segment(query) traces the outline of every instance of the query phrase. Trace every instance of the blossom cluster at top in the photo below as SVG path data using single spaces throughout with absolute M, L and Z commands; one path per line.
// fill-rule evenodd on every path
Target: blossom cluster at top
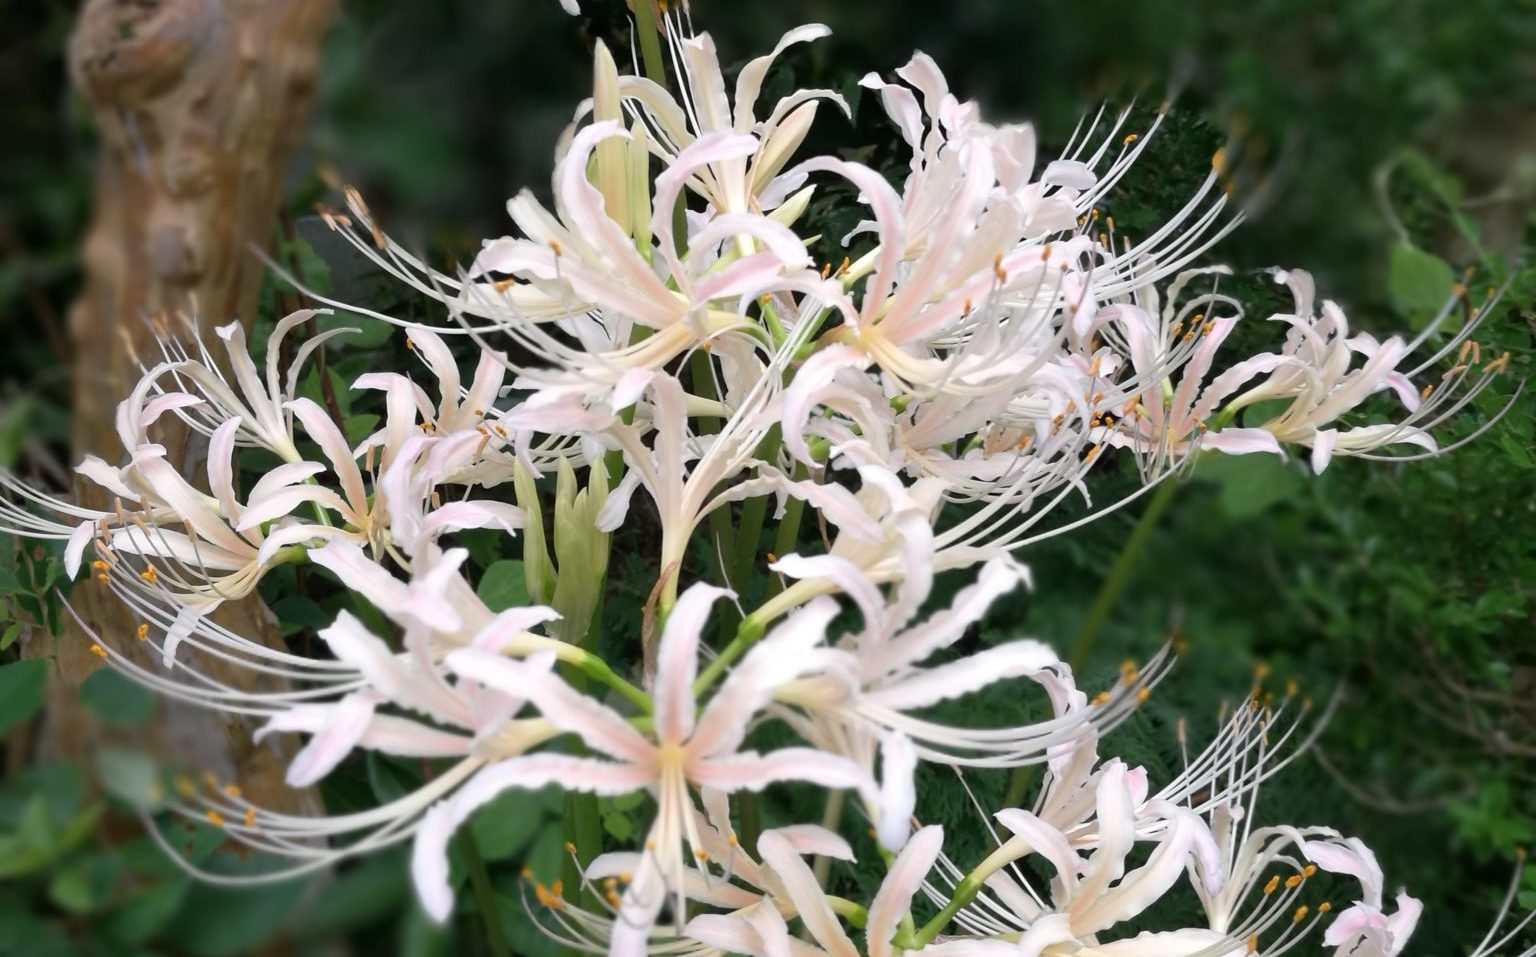
M 1118 448 L 1150 489 L 1207 454 L 1305 454 L 1318 472 L 1336 456 L 1412 459 L 1443 451 L 1434 433 L 1488 385 L 1507 360 L 1481 355 L 1460 293 L 1412 340 L 1358 334 L 1301 270 L 1273 273 L 1291 294 L 1278 349 L 1231 361 L 1222 350 L 1243 312 L 1202 257 L 1236 223 L 1220 157 L 1185 206 L 1143 238 L 1120 236 L 1101 204 L 1154 139 L 1121 113 L 1086 121 L 1058 159 L 1041 160 L 1030 126 L 986 123 L 921 53 L 889 78 L 863 78 L 911 151 L 902 183 L 845 158 L 799 155 L 814 123 L 849 106 L 832 90 L 798 90 L 771 104 L 761 94 L 777 55 L 828 31 L 802 26 L 727 82 L 712 41 L 674 10 L 662 19 L 676 85 L 622 71 L 599 44 L 592 92 L 556 155 L 552 207 L 523 192 L 507 204 L 516 232 L 488 242 L 465 271 L 445 275 L 388 237 L 355 193 L 326 222 L 382 268 L 443 309 L 431 328 L 335 302 L 355 315 L 402 325 L 419 367 L 366 373 L 351 388 L 381 394 L 382 426 L 349 438 L 327 408 L 296 393 L 308 359 L 341 330 L 298 340 L 312 311 L 279 320 L 258 362 L 237 323 L 219 328 L 222 349 L 166 332 L 116 417 L 125 459 L 86 458 L 78 470 L 113 503 L 101 510 L 54 499 L 8 476 L 0 523 L 22 534 L 63 541 L 71 575 L 84 568 L 142 621 L 136 636 L 97 635 L 92 651 L 160 694 L 261 721 L 261 734 L 300 735 L 287 781 L 310 786 L 359 749 L 424 759 L 436 770 L 418 790 L 371 810 L 331 817 L 278 814 L 224 791 L 182 793 L 174 805 L 293 865 L 259 879 L 303 873 L 407 840 L 420 902 L 440 921 L 455 909 L 448 846 L 466 820 L 504 791 L 552 786 L 604 797 L 647 791 L 649 823 L 632 849 L 576 848 L 582 888 L 530 885 L 542 927 L 569 945 L 605 953 L 800 955 L 1221 955 L 1285 953 L 1315 929 L 1337 954 L 1397 955 L 1418 919 L 1418 902 L 1388 892 L 1370 849 L 1325 827 L 1258 824 L 1256 792 L 1308 739 L 1303 702 L 1255 691 L 1171 781 L 1100 753 L 1104 734 L 1137 708 L 1171 663 L 1166 649 L 1092 697 L 1046 643 L 1022 637 L 976 651 L 963 637 L 995 601 L 1029 582 L 1016 552 L 1136 498 L 1096 504 L 1070 524 L 1049 519 Z M 232 632 L 211 615 L 283 563 L 314 563 L 388 618 L 386 635 L 346 611 L 320 633 L 329 655 L 309 656 Z M 737 801 L 783 781 L 845 794 L 887 876 L 868 902 L 828 895 L 819 861 L 854 857 L 834 818 L 748 831 Z M 969 769 L 1043 768 L 1036 801 L 970 822 L 924 822 L 914 779 L 921 763 Z M 641 510 L 655 515 L 645 618 L 617 663 L 595 653 L 612 535 Z M 531 604 L 495 610 L 480 598 L 454 534 L 497 529 L 521 554 Z M 938 721 L 932 707 L 1001 682 L 1040 695 L 1038 722 Z M 807 235 L 827 196 L 855 196 L 867 219 L 845 238 Z M 189 474 L 155 438 L 167 417 L 206 438 L 206 467 Z M 945 827 L 984 828 L 995 850 L 981 861 L 954 862 L 944 851 Z M 1159 902 L 1179 888 L 1192 892 L 1203 915 L 1195 924 L 1129 934 L 1160 920 Z M 282 462 L 246 486 L 236 453 L 260 447 Z M 1320 869 L 1356 885 L 1337 907 L 1309 891 Z M 948 604 L 930 600 L 939 571 L 973 576 Z M 208 659 L 248 669 L 256 680 L 235 687 L 208 674 Z M 758 728 L 773 725 L 785 747 L 756 750 Z M 848 255 L 818 264 L 817 252 L 840 242 Z

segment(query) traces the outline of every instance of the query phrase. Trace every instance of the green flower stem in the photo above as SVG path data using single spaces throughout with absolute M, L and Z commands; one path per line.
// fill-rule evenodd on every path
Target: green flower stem
M 458 842 L 466 865 L 487 941 L 492 957 L 511 957 L 512 952 L 508 943 L 502 923 L 494 890 L 484 861 L 479 852 L 470 827 L 466 826 L 459 830 Z
M 911 936 L 909 941 L 898 941 L 899 945 L 910 949 L 919 949 L 930 943 L 954 918 L 963 908 L 972 902 L 985 885 L 986 880 L 1004 866 L 1021 856 L 1023 849 L 1015 841 L 1005 844 L 990 855 L 979 865 L 957 883 L 952 897 L 939 913 Z
M 749 791 L 741 791 L 738 796 L 737 805 L 741 827 L 739 835 L 741 845 L 752 850 L 756 848 L 762 830 L 759 804 L 757 795 Z
M 775 535 L 774 550 L 776 557 L 789 554 L 797 550 L 801 523 L 806 503 L 802 499 L 791 497 L 785 507 L 785 514 L 778 527 Z M 784 589 L 779 576 L 770 576 L 764 598 L 772 598 Z M 803 481 L 810 475 L 804 464 L 798 464 L 792 477 L 794 481 Z
M 587 676 L 613 689 L 647 714 L 653 710 L 652 698 L 642 690 L 620 676 L 601 658 L 574 645 L 559 643 L 561 647 L 557 649 L 557 657 L 579 669 Z
M 1111 567 L 1076 635 L 1068 660 L 1074 672 L 1080 671 L 1094 649 L 1101 631 L 1129 583 L 1138 562 L 1158 524 L 1176 496 L 1180 484 L 1175 477 L 1171 476 L 1164 479 L 1153 492 L 1145 510 Z M 1004 807 L 1018 807 L 1034 782 L 1038 765 L 1026 765 L 1014 769 L 1004 800 Z
M 825 900 L 834 913 L 846 920 L 849 924 L 857 929 L 862 929 L 867 925 L 868 913 L 865 907 L 855 902 L 839 897 L 829 895 Z
M 723 648 L 717 657 L 706 666 L 695 682 L 694 689 L 696 695 L 702 695 L 722 676 L 727 668 L 766 633 L 766 623 L 759 621 L 758 612 L 750 615 L 738 626 L 735 637 Z
M 659 37 L 659 29 L 650 0 L 635 0 L 634 10 L 644 72 L 647 78 L 665 88 L 668 82 Z
M 1137 564 L 1156 527 L 1176 496 L 1179 485 L 1176 477 L 1169 476 L 1154 491 L 1143 515 L 1122 548 L 1110 570 L 1076 636 L 1069 658 L 1069 663 L 1075 672 L 1084 665 L 1092 651 L 1102 629 L 1130 581 Z

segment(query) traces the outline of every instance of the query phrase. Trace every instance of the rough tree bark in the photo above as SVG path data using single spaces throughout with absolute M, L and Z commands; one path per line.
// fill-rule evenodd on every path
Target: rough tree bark
M 99 127 L 101 140 L 94 217 L 83 251 L 85 286 L 68 319 L 75 351 L 73 441 L 75 456 L 91 451 L 110 460 L 123 451 L 113 427 L 114 408 L 138 377 L 133 351 L 153 356 L 151 325 L 157 317 L 190 317 L 202 334 L 232 319 L 250 320 L 257 304 L 264 269 L 250 247 L 267 245 L 275 230 L 285 172 L 311 107 L 319 71 L 322 40 L 334 11 L 334 0 L 86 0 L 70 44 L 71 75 Z M 156 725 L 157 742 L 167 755 L 241 785 L 253 800 L 281 809 L 303 799 L 283 787 L 280 754 L 252 743 L 250 726 L 166 702 Z M 77 685 L 99 663 L 77 633 L 60 640 L 43 747 L 55 753 L 85 754 L 102 732 L 75 702 Z M 84 579 L 74 592 L 76 608 L 95 630 L 129 653 L 140 652 L 132 638 L 137 622 L 93 583 Z M 280 641 L 268 611 L 255 599 L 224 605 L 218 620 L 255 641 Z M 162 437 L 172 461 L 186 466 L 185 475 L 203 474 L 204 444 L 173 427 Z M 246 677 L 205 658 L 197 667 L 227 683 L 242 684 Z M 100 491 L 80 485 L 81 500 L 102 507 Z

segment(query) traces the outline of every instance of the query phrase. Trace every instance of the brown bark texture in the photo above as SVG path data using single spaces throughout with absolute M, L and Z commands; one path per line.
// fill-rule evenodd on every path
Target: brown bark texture
M 334 0 L 86 0 L 79 14 L 69 51 L 72 78 L 100 129 L 101 147 L 92 224 L 83 247 L 84 287 L 68 318 L 74 349 L 72 450 L 114 460 L 124 451 L 113 427 L 115 407 L 139 377 L 138 357 L 155 357 L 154 327 L 211 338 L 214 327 L 236 319 L 249 322 L 257 306 L 264 268 L 252 249 L 270 244 L 283 195 L 284 176 L 314 100 L 324 36 L 334 12 Z M 157 749 L 168 758 L 236 783 L 258 804 L 289 809 L 310 799 L 284 788 L 281 753 L 253 743 L 250 723 L 164 701 L 153 732 Z M 61 755 L 86 756 L 106 732 L 76 703 L 78 685 L 99 663 L 79 629 L 73 627 L 58 641 L 42 750 Z M 71 602 L 94 631 L 153 670 L 162 666 L 132 639 L 137 623 L 107 592 L 83 575 Z M 215 618 L 239 633 L 274 646 L 281 640 L 270 613 L 255 598 L 224 604 Z M 157 438 L 187 477 L 205 474 L 205 442 L 172 421 Z M 215 680 L 249 688 L 249 675 L 204 656 L 192 663 Z M 100 490 L 78 482 L 80 500 L 95 507 L 109 507 Z

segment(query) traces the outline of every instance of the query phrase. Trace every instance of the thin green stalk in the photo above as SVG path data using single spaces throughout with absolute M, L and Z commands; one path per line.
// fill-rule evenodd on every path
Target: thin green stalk
M 805 503 L 803 499 L 791 497 L 786 505 L 785 514 L 777 529 L 774 544 L 775 557 L 792 553 L 797 549 L 802 518 L 805 508 Z M 771 598 L 782 590 L 782 584 L 778 576 L 771 576 L 768 583 L 765 598 Z M 808 469 L 802 464 L 798 464 L 792 478 L 796 481 L 804 481 L 809 476 Z
M 1167 477 L 1154 491 L 1143 515 L 1122 548 L 1110 570 L 1076 636 L 1068 661 L 1075 671 L 1082 668 L 1092 651 L 1102 629 L 1130 581 L 1137 564 L 1156 527 L 1176 496 L 1179 485 L 1175 477 Z
M 494 890 L 484 861 L 479 852 L 470 827 L 466 826 L 459 830 L 459 842 L 483 925 L 486 938 L 492 957 L 511 957 L 511 952 L 501 920 Z
M 1080 671 L 1090 656 L 1101 632 L 1131 579 L 1142 553 L 1161 519 L 1175 498 L 1179 484 L 1175 477 L 1167 477 L 1152 493 L 1145 511 L 1123 546 L 1098 592 L 1075 638 L 1068 660 L 1074 672 Z M 1018 807 L 1034 782 L 1037 771 L 1037 765 L 1026 765 L 1013 769 L 1003 807 Z
M 665 88 L 668 82 L 660 44 L 659 30 L 650 0 L 636 0 L 634 8 L 638 37 L 644 72 L 647 78 Z

